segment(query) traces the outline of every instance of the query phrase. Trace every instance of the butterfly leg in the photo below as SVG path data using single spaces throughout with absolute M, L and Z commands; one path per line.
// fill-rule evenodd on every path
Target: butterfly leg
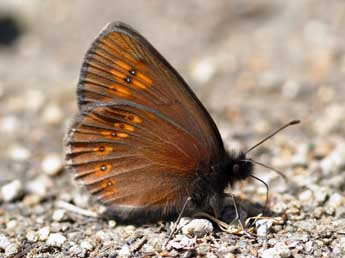
M 245 234 L 249 237 L 251 237 L 251 235 L 247 232 L 242 223 L 240 218 L 240 214 L 239 213 L 237 204 L 235 195 L 232 193 L 228 194 L 231 196 L 233 203 L 235 211 L 236 216 L 231 223 L 232 225 L 236 220 L 239 225 L 240 225 L 242 232 L 244 232 L 244 234 Z
M 182 217 L 183 213 L 185 210 L 188 204 L 191 201 L 191 197 L 188 197 L 185 202 L 178 216 L 177 220 L 176 220 L 172 229 L 168 237 L 168 238 L 163 245 L 163 247 L 164 249 L 167 244 L 172 238 L 172 237 L 177 230 L 177 227 Z

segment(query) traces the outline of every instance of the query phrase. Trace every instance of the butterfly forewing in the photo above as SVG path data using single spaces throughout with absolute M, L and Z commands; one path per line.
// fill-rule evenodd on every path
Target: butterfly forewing
M 192 183 L 199 173 L 208 173 L 212 164 L 220 161 L 224 154 L 223 144 L 216 126 L 203 106 L 183 80 L 161 55 L 141 36 L 129 26 L 122 23 L 114 23 L 109 25 L 96 39 L 87 53 L 82 68 L 78 87 L 79 107 L 81 113 L 76 119 L 69 132 L 66 140 L 67 152 L 67 163 L 71 168 L 77 180 L 115 212 L 141 211 L 145 208 L 146 212 L 157 211 L 161 214 L 168 213 L 180 208 L 186 198 L 190 195 Z
M 204 159 L 208 159 L 213 155 L 211 160 L 216 161 L 220 157 L 219 152 L 223 150 L 222 140 L 213 121 L 205 109 L 188 86 L 169 63 L 158 53 L 146 39 L 129 26 L 122 23 L 112 23 L 106 27 L 104 31 L 96 39 L 87 53 L 82 69 L 78 90 L 80 109 L 86 104 L 95 102 L 106 103 L 125 99 L 151 108 L 171 118 L 182 127 L 188 130 L 198 138 L 203 145 Z

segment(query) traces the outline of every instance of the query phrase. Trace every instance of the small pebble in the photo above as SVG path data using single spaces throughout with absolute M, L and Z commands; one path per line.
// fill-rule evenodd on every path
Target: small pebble
M 46 245 L 57 247 L 61 247 L 64 243 L 66 241 L 66 237 L 65 237 L 60 233 L 54 233 L 50 234 L 46 242 L 48 244 Z
M 28 231 L 26 235 L 26 239 L 30 242 L 36 242 L 40 239 L 39 238 L 38 234 L 34 231 Z
M 282 74 L 271 71 L 268 71 L 263 73 L 260 76 L 258 82 L 258 86 L 269 90 L 273 90 L 279 88 L 284 82 L 284 78 Z
M 224 258 L 236 258 L 235 254 L 232 253 L 228 253 L 224 255 Z
M 86 194 L 84 194 L 80 192 L 75 192 L 72 197 L 74 203 L 79 207 L 84 208 L 88 208 L 89 206 L 90 196 Z M 65 200 L 68 201 L 68 200 L 69 199 Z
M 21 181 L 19 180 L 15 180 L 1 187 L 1 194 L 4 201 L 7 202 L 11 202 L 15 200 L 20 197 L 23 191 L 23 187 Z
M 345 197 L 341 195 L 338 193 L 333 193 L 330 197 L 328 201 L 329 205 L 332 207 L 336 208 L 342 206 L 340 205 L 345 205 Z
M 209 233 L 213 232 L 213 226 L 211 222 L 205 219 L 194 219 L 186 225 L 182 227 L 182 232 L 184 235 L 188 235 L 193 236 L 191 235 L 199 236 L 199 237 Z
M 323 204 L 326 200 L 329 194 L 329 192 L 327 188 L 321 187 L 311 187 L 313 191 L 313 194 L 315 199 L 319 204 Z
M 313 127 L 317 130 L 320 135 L 325 135 L 330 133 L 335 130 L 341 126 L 344 112 L 343 108 L 341 104 L 333 104 L 323 108 L 322 114 L 320 114 L 319 118 L 315 120 Z
M 40 203 L 44 197 L 36 194 L 29 194 L 25 196 L 23 200 L 23 204 L 28 207 L 32 207 Z
M 298 195 L 299 200 L 306 203 L 310 203 L 313 199 L 313 193 L 310 189 L 304 191 Z
M 52 176 L 56 175 L 61 171 L 62 165 L 62 160 L 61 155 L 60 155 L 56 153 L 50 153 L 44 158 L 41 164 L 42 169 L 45 174 Z
M 308 156 L 309 152 L 309 148 L 310 146 L 306 144 L 300 144 L 302 145 L 298 146 L 297 152 L 292 156 L 292 165 L 299 166 L 303 166 L 308 164 L 309 163 Z
M 85 257 L 86 253 L 86 250 L 77 245 L 73 245 L 69 248 L 69 252 L 77 257 Z
M 30 181 L 26 184 L 26 189 L 29 193 L 33 193 L 43 197 L 45 197 L 53 185 L 54 185 L 51 178 L 49 176 L 45 175 L 41 175 L 36 178 Z
M 64 220 L 65 218 L 66 220 L 65 211 L 64 209 L 57 209 L 59 210 L 55 210 L 52 216 L 52 219 L 55 221 L 60 222 Z
M 22 146 L 18 145 L 11 145 L 8 152 L 10 158 L 11 158 L 18 161 L 23 161 L 27 160 L 30 156 L 30 154 L 29 150 Z
M 115 228 L 116 224 L 116 221 L 114 220 L 109 220 L 108 222 L 108 226 L 111 228 Z
M 94 245 L 92 244 L 93 243 L 87 240 L 83 240 L 82 242 L 81 240 L 80 246 L 84 249 L 89 250 L 87 251 L 92 251 L 94 249 Z
M 129 257 L 131 255 L 129 247 L 126 243 L 125 245 L 122 246 L 118 253 L 118 256 L 121 257 Z
M 269 232 L 270 232 L 270 228 L 272 227 L 273 223 L 274 222 L 270 219 L 261 219 L 257 221 L 255 223 L 257 235 L 260 237 L 266 237 Z
M 302 85 L 296 81 L 292 80 L 288 80 L 282 87 L 282 94 L 287 97 L 293 99 L 291 98 L 296 98 L 300 94 L 302 89 L 303 89 Z
M 218 256 L 211 252 L 209 252 L 206 254 L 206 258 L 218 258 Z
M 39 240 L 43 241 L 47 240 L 50 233 L 50 228 L 48 227 L 45 227 L 41 228 L 38 232 Z
M 10 257 L 18 253 L 20 249 L 20 246 L 19 245 L 15 243 L 12 243 L 6 247 L 5 251 L 5 255 L 6 257 Z
M 340 169 L 345 166 L 345 147 L 344 145 L 340 145 L 342 146 L 339 146 L 324 159 L 321 161 L 320 165 L 326 175 L 334 171 L 338 171 Z
M 12 133 L 19 127 L 19 123 L 17 118 L 14 116 L 4 116 L 0 121 L 0 131 L 3 133 L 8 133 L 8 134 Z
M 1 234 L 0 235 L 0 249 L 5 250 L 11 243 L 10 241 L 5 235 Z
M 63 117 L 63 114 L 60 108 L 55 104 L 51 104 L 45 108 L 42 115 L 43 121 L 48 124 L 56 124 L 60 123 Z
M 214 61 L 210 58 L 205 58 L 201 60 L 198 60 L 192 64 L 191 71 L 191 75 L 192 79 L 201 84 L 205 83 L 210 80 L 215 73 L 216 71 L 216 65 Z
M 324 212 L 323 207 L 316 207 L 313 213 L 313 216 L 318 219 L 320 219 L 322 216 Z
M 7 230 L 11 230 L 17 227 L 17 221 L 15 220 L 10 220 L 6 225 Z
M 288 246 L 284 243 L 277 243 L 273 248 L 269 248 L 262 251 L 261 253 L 261 257 L 264 258 L 284 258 L 291 257 L 291 252 Z
M 307 253 L 309 253 L 313 252 L 313 241 L 309 241 L 305 243 L 305 249 Z

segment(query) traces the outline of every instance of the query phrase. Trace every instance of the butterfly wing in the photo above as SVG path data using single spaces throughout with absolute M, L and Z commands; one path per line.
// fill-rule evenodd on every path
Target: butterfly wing
M 78 87 L 79 107 L 81 114 L 76 120 L 67 136 L 67 163 L 71 166 L 76 178 L 104 203 L 117 213 L 124 213 L 123 217 L 130 217 L 143 211 L 150 213 L 157 210 L 161 215 L 173 213 L 182 206 L 184 200 L 190 195 L 192 182 L 198 174 L 221 160 L 224 150 L 222 140 L 213 121 L 203 106 L 184 81 L 162 56 L 153 48 L 149 42 L 130 27 L 122 23 L 112 23 L 98 36 L 87 53 L 83 64 Z

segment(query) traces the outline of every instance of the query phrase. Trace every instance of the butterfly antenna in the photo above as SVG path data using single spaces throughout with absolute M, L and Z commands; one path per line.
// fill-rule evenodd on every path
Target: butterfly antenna
M 301 120 L 294 120 L 290 122 L 281 127 L 277 130 L 272 133 L 268 136 L 266 137 L 262 140 L 253 146 L 248 150 L 244 153 L 246 154 L 248 153 L 257 147 L 271 138 L 281 131 L 290 126 L 295 125 L 301 122 L 299 121 Z
M 243 159 L 240 161 L 245 161 L 250 162 L 254 164 L 258 165 L 271 170 L 275 172 L 281 176 L 284 180 L 286 183 L 288 180 L 288 179 L 286 175 L 281 171 L 275 168 L 260 162 L 256 161 L 252 159 Z
M 266 182 L 265 182 L 261 179 L 253 175 L 250 175 L 251 178 L 252 176 L 252 178 L 257 180 L 263 184 L 264 184 L 264 185 L 266 189 L 266 198 L 265 205 L 263 209 L 262 214 L 264 214 L 266 210 L 268 204 L 269 192 L 269 188 Z

